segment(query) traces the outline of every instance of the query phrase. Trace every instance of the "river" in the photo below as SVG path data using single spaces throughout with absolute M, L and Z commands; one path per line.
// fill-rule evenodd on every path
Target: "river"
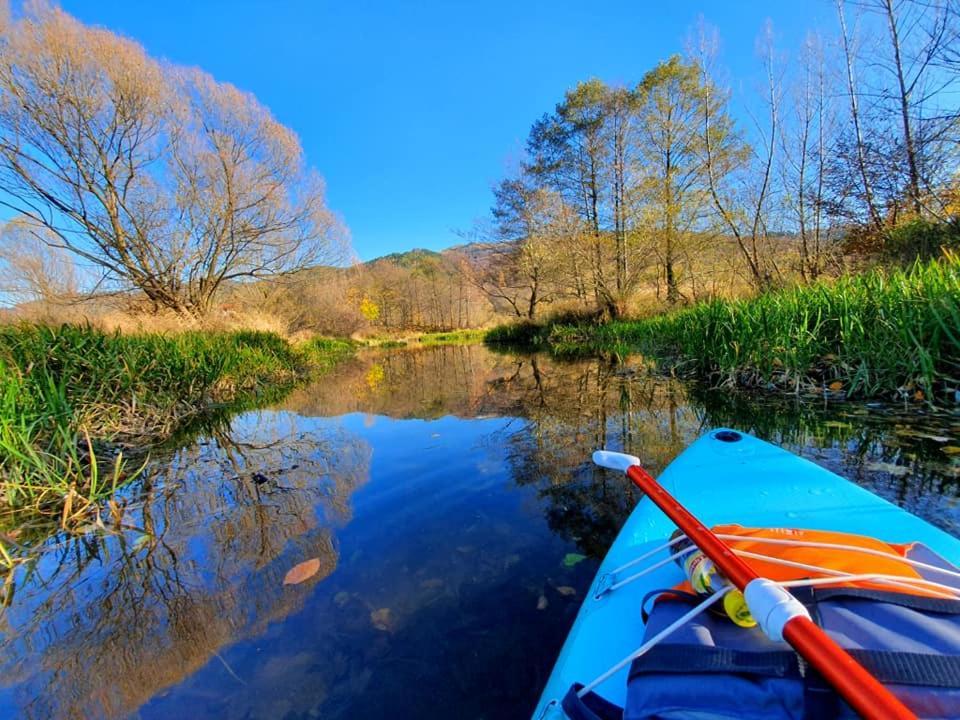
M 531 711 L 600 560 L 637 498 L 624 479 L 592 468 L 588 456 L 595 447 L 625 448 L 656 473 L 708 427 L 734 426 L 772 440 L 898 503 L 950 532 L 960 533 L 960 416 L 895 405 L 748 397 L 653 376 L 639 359 L 622 365 L 605 358 L 562 362 L 542 356 L 498 354 L 478 345 L 365 352 L 273 407 L 244 413 L 154 454 L 144 474 L 123 492 L 123 527 L 108 523 L 81 537 L 50 537 L 34 561 L 18 568 L 0 624 L 0 717 L 83 718 L 523 718 Z M 283 584 L 289 570 L 313 558 L 315 574 L 298 584 Z

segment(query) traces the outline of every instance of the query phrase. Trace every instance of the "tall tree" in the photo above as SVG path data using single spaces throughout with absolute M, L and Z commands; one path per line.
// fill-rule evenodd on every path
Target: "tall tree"
M 756 124 L 756 141 L 752 147 L 741 137 L 728 111 L 730 93 L 718 85 L 715 65 L 719 42 L 716 29 L 701 21 L 688 50 L 697 69 L 704 98 L 701 104 L 701 122 L 702 158 L 708 191 L 721 229 L 733 237 L 748 270 L 751 282 L 756 289 L 763 290 L 771 285 L 776 269 L 770 245 L 770 218 L 772 169 L 780 130 L 779 105 L 780 96 L 779 79 L 774 67 L 774 56 L 768 27 L 759 45 L 766 77 L 764 104 L 767 125 L 758 120 Z
M 568 295 L 570 278 L 565 277 L 562 269 L 564 249 L 569 243 L 569 234 L 575 231 L 576 224 L 571 218 L 560 196 L 555 191 L 530 187 L 522 178 L 505 180 L 495 188 L 495 204 L 492 211 L 497 224 L 497 239 L 464 265 L 464 270 L 471 282 L 493 302 L 506 305 L 515 316 L 534 320 L 540 307 Z
M 643 219 L 655 240 L 666 283 L 668 303 L 676 303 L 680 298 L 677 264 L 683 238 L 691 233 L 702 212 L 706 196 L 701 127 L 704 111 L 703 104 L 711 99 L 702 84 L 696 67 L 675 56 L 647 73 L 637 87 L 638 105 L 640 180 L 640 194 L 643 199 Z
M 850 115 L 853 131 L 853 141 L 862 197 L 870 221 L 874 228 L 879 228 L 883 222 L 875 197 L 872 176 L 868 166 L 868 147 L 864 136 L 863 121 L 859 99 L 860 93 L 855 71 L 855 51 L 853 46 L 854 40 L 848 30 L 843 4 L 844 0 L 836 0 L 838 17 L 841 31 L 841 39 Z
M 149 57 L 139 45 L 102 29 L 86 27 L 62 11 L 39 3 L 29 5 L 26 16 L 0 24 L 0 203 L 47 229 L 41 238 L 101 268 L 114 282 L 141 291 L 154 305 L 185 313 L 204 313 L 223 282 L 261 277 L 296 269 L 335 247 L 342 236 L 322 201 L 322 185 L 304 169 L 303 156 L 295 136 L 252 97 L 199 73 L 161 65 Z
M 823 272 L 826 247 L 831 231 L 825 194 L 832 145 L 836 126 L 830 79 L 827 70 L 824 43 L 818 35 L 812 34 L 807 36 L 800 54 L 798 65 L 800 71 L 791 94 L 792 120 L 790 129 L 781 134 L 783 148 L 782 179 L 787 205 L 800 238 L 800 254 L 799 271 L 803 280 L 815 280 Z
M 568 92 L 553 114 L 545 116 L 532 127 L 527 148 L 530 161 L 526 168 L 536 184 L 555 190 L 578 212 L 589 232 L 591 276 L 591 283 L 596 305 L 610 315 L 619 313 L 615 284 L 609 280 L 607 247 L 610 243 L 603 217 L 606 194 L 605 182 L 610 176 L 610 146 L 606 139 L 605 128 L 608 88 L 597 79 L 579 84 Z

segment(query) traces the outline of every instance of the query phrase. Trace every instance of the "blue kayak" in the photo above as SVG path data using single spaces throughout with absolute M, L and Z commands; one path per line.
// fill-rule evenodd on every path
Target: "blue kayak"
M 735 524 L 760 528 L 802 528 L 837 531 L 877 538 L 887 543 L 920 544 L 953 565 L 960 565 L 960 541 L 919 518 L 847 480 L 785 450 L 737 431 L 717 428 L 694 442 L 668 466 L 659 478 L 660 484 L 707 526 Z M 676 530 L 674 524 L 645 496 L 631 513 L 601 565 L 556 662 L 533 716 L 534 720 L 559 720 L 570 716 L 560 705 L 573 686 L 594 680 L 643 645 L 646 621 L 640 607 L 653 590 L 674 587 L 685 579 L 681 565 L 672 561 L 611 593 L 606 590 L 634 569 L 614 575 L 613 571 L 665 544 Z M 613 705 L 626 708 L 630 667 L 625 667 L 597 687 L 595 693 Z M 668 557 L 668 549 L 649 558 L 651 563 Z

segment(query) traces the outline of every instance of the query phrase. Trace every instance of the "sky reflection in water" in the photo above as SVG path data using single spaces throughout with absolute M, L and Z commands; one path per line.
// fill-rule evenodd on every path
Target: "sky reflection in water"
M 954 415 L 904 415 L 895 408 L 746 399 L 648 376 L 640 367 L 595 360 L 561 363 L 541 357 L 495 355 L 479 345 L 369 353 L 316 384 L 296 391 L 276 408 L 244 414 L 154 461 L 150 472 L 127 492 L 129 529 L 77 539 L 52 538 L 37 562 L 20 571 L 13 601 L 0 620 L 0 715 L 30 717 L 157 717 L 334 718 L 395 717 L 524 717 L 532 707 L 598 563 L 636 498 L 623 479 L 600 473 L 587 464 L 590 449 L 627 447 L 656 472 L 708 426 L 733 425 L 779 442 L 909 508 L 954 533 L 960 528 L 957 500 L 958 461 L 944 449 L 960 444 L 960 418 Z M 281 584 L 288 569 L 313 556 L 321 560 L 318 574 L 297 587 Z

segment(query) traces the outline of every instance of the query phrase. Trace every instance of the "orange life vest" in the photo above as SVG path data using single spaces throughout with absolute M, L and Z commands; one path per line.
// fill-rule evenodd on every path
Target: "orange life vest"
M 732 524 L 713 526 L 713 532 L 727 537 L 724 541 L 734 550 L 769 557 L 771 562 L 755 557 L 740 557 L 763 577 L 782 582 L 793 580 L 832 576 L 831 572 L 824 572 L 785 564 L 776 560 L 796 563 L 829 571 L 833 570 L 857 575 L 876 574 L 899 577 L 909 580 L 930 580 L 951 585 L 949 579 L 937 574 L 926 579 L 912 565 L 903 561 L 914 544 L 891 544 L 871 537 L 834 531 L 788 528 L 753 528 Z M 855 581 L 831 583 L 833 587 L 851 586 L 907 593 L 916 595 L 943 597 L 944 591 L 931 588 L 925 589 L 922 583 L 895 585 L 886 582 Z M 806 545 L 787 545 L 761 541 L 763 539 L 784 540 L 826 544 L 845 547 L 822 547 Z M 690 591 L 689 583 L 683 583 L 679 587 Z M 872 552 L 868 554 L 853 548 L 863 548 Z

